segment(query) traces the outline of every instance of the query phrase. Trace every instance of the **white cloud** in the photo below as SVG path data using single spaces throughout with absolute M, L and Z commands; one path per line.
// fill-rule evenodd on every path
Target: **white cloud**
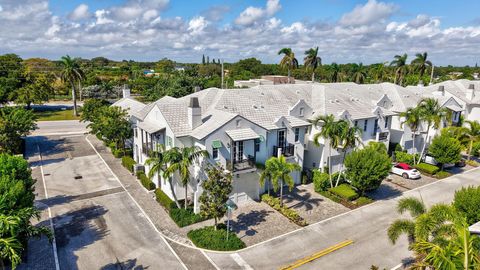
M 378 2 L 375 0 L 370 0 L 364 5 L 357 5 L 350 13 L 344 14 L 340 20 L 340 24 L 348 26 L 354 26 L 365 25 L 384 20 L 391 16 L 397 9 L 396 5 L 390 3 Z
M 3 8 L 0 4 L 0 12 L 4 11 L 3 10 Z
M 157 18 L 158 14 L 158 12 L 156 10 L 152 9 L 151 10 L 147 10 L 143 15 L 143 19 L 147 21 L 150 21 L 152 19 Z
M 207 27 L 208 23 L 203 16 L 199 16 L 190 20 L 188 26 L 188 30 L 191 31 L 192 34 L 196 35 L 202 33 L 203 30 Z
M 98 25 L 110 23 L 113 23 L 114 21 L 110 19 L 107 18 L 107 16 L 110 12 L 106 10 L 103 9 L 95 11 L 96 23 Z
M 266 7 L 262 8 L 250 6 L 240 13 L 239 17 L 236 18 L 235 23 L 239 25 L 249 26 L 258 21 L 267 17 L 270 17 L 274 15 L 281 9 L 281 4 L 280 6 L 279 0 L 267 0 Z
M 84 4 L 81 4 L 75 8 L 69 15 L 69 19 L 74 20 L 81 20 L 90 17 L 90 14 L 88 10 L 89 9 L 88 5 Z

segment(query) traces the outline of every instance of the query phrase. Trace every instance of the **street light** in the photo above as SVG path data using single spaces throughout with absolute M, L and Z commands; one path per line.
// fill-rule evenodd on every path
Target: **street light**
M 228 241 L 228 237 L 230 229 L 230 224 L 231 212 L 237 209 L 239 207 L 230 199 L 228 199 L 226 203 L 227 211 L 227 232 L 226 241 Z

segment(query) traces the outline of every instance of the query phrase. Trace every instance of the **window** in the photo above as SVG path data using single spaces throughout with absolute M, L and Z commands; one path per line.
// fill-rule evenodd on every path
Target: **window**
M 255 139 L 255 152 L 259 152 L 260 150 L 260 139 Z
M 218 148 L 213 148 L 212 151 L 212 158 L 216 160 L 217 158 L 218 160 Z
M 299 116 L 303 117 L 304 115 L 304 108 L 302 108 L 304 107 L 300 108 L 299 112 Z
M 134 128 L 134 135 L 137 139 L 138 135 L 138 131 L 137 128 Z
M 299 131 L 300 129 L 299 128 L 295 128 L 294 132 L 295 134 L 295 142 L 298 142 L 299 140 Z
M 365 121 L 364 119 L 364 124 L 363 131 L 367 131 L 368 121 L 368 119 L 366 119 Z
M 170 136 L 166 136 L 166 145 L 169 146 L 173 146 L 172 139 Z
M 355 120 L 354 122 L 354 126 L 357 127 L 358 125 L 358 120 Z
M 236 127 L 240 127 L 241 125 L 241 120 L 236 120 Z
M 378 129 L 378 119 L 375 119 L 374 126 L 374 133 L 376 133 Z
M 385 117 L 385 128 L 389 127 L 388 126 L 389 117 Z
M 285 130 L 279 130 L 278 133 L 278 142 L 277 140 L 278 145 L 276 146 L 281 147 L 283 148 L 286 144 L 285 135 Z

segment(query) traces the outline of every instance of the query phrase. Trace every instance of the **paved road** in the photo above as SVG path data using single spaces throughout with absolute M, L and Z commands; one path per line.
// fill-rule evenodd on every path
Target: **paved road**
M 290 234 L 250 248 L 235 255 L 207 253 L 221 269 L 245 269 L 249 267 L 256 269 L 278 269 L 347 239 L 354 240 L 353 244 L 322 257 L 310 263 L 304 265 L 297 269 L 369 269 L 371 265 L 376 265 L 382 268 L 390 269 L 398 265 L 412 254 L 408 253 L 406 237 L 402 239 L 395 245 L 391 245 L 387 238 L 386 233 L 387 228 L 391 222 L 399 217 L 395 210 L 399 197 L 393 200 L 380 201 L 374 204 L 347 213 L 329 220 L 315 224 Z M 480 170 L 476 169 L 420 188 L 404 193 L 403 197 L 422 197 L 427 205 L 443 202 L 452 202 L 454 191 L 463 186 L 474 185 L 480 185 Z
M 34 136 L 38 136 L 59 135 L 66 135 L 79 134 L 87 132 L 87 123 L 84 123 L 77 120 L 67 120 L 63 121 L 41 121 L 37 122 L 38 129 L 31 133 Z
M 38 178 L 37 193 L 44 193 L 43 184 L 44 179 L 49 199 L 39 195 L 37 204 L 50 206 L 53 217 L 60 269 L 184 269 L 185 267 L 167 243 L 154 228 L 121 185 L 94 151 L 86 142 L 83 135 L 56 136 L 36 136 L 27 138 L 27 147 L 34 170 L 34 175 Z M 56 122 L 65 134 L 70 134 L 82 129 L 77 125 L 69 125 L 68 123 Z M 35 258 L 29 258 L 29 264 L 34 265 L 23 269 L 56 269 L 43 265 L 38 267 Z M 57 130 L 54 125 L 49 123 L 45 126 L 47 130 Z M 38 161 L 37 144 L 42 154 L 42 162 Z M 42 127 L 38 134 L 48 134 Z M 43 175 L 39 172 L 39 168 L 43 168 Z

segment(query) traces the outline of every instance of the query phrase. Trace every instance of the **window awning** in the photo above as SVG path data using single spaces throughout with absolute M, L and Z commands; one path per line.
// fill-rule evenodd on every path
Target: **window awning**
M 464 110 L 460 107 L 456 105 L 448 105 L 445 107 L 453 111 L 458 112 L 462 111 Z
M 227 135 L 234 141 L 238 141 L 251 140 L 260 138 L 260 134 L 259 136 L 255 131 L 250 128 L 243 128 L 245 129 L 240 129 L 230 130 L 226 131 Z
M 165 126 L 163 126 L 156 124 L 148 122 L 139 122 L 136 126 L 150 134 L 152 134 L 164 129 L 165 129 Z
M 212 143 L 212 148 L 222 148 L 222 142 L 219 140 L 213 140 Z

